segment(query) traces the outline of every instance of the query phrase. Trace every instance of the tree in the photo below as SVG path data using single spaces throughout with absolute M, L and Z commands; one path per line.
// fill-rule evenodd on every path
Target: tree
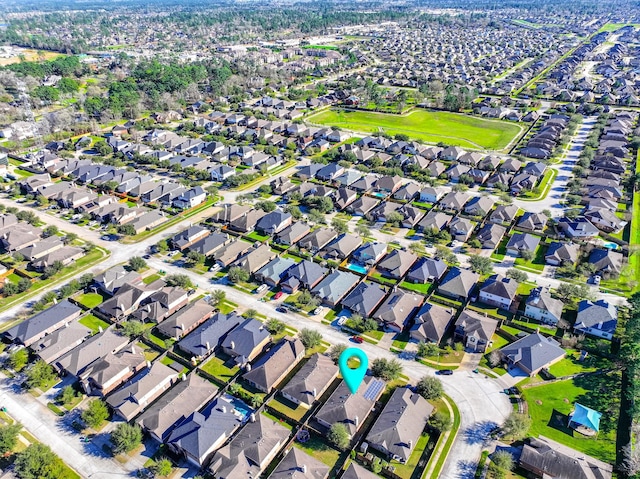
M 333 218 L 331 224 L 332 228 L 339 234 L 343 234 L 348 232 L 349 231 L 348 224 L 347 222 L 338 218 Z
M 493 262 L 490 258 L 477 255 L 469 255 L 469 262 L 472 270 L 477 273 L 483 275 L 490 275 L 493 271 Z
M 329 355 L 336 365 L 340 356 L 347 348 L 346 344 L 340 343 L 342 344 L 336 344 L 331 347 L 329 351 Z
M 590 297 L 591 292 L 588 286 L 583 284 L 578 285 L 576 284 L 565 283 L 561 283 L 556 290 L 556 294 L 559 298 L 561 300 L 566 303 L 573 303 Z
M 379 377 L 383 379 L 388 381 L 392 381 L 398 379 L 402 372 L 402 365 L 398 360 L 394 359 L 389 360 L 385 358 L 376 358 L 372 363 L 371 369 L 372 373 L 375 377 Z
M 150 469 L 153 473 L 159 476 L 165 477 L 171 474 L 173 466 L 170 460 L 166 458 L 162 458 L 151 466 Z
M 125 335 L 130 338 L 141 336 L 145 332 L 145 327 L 143 322 L 134 320 L 129 320 L 131 321 L 126 321 L 122 323 L 122 330 Z
M 520 283 L 525 282 L 528 280 L 528 276 L 526 272 L 520 270 L 515 268 L 510 268 L 506 273 L 507 277 L 512 279 L 515 281 Z
M 425 376 L 420 379 L 416 386 L 416 392 L 426 399 L 429 400 L 435 400 L 440 398 L 444 394 L 444 390 L 441 382 L 438 378 L 430 376 Z
M 126 224 L 122 224 L 117 226 L 117 232 L 120 234 L 127 236 L 134 236 L 136 233 L 135 227 L 132 224 L 128 223 Z
M 282 333 L 285 329 L 285 323 L 277 319 L 273 318 L 270 318 L 265 324 L 265 326 L 268 332 L 273 335 L 277 335 Z
M 233 283 L 244 282 L 248 281 L 250 276 L 249 272 L 240 267 L 235 266 L 230 268 L 227 276 L 229 281 Z
M 109 413 L 106 405 L 103 400 L 98 399 L 94 399 L 88 403 L 88 407 L 82 412 L 81 417 L 84 422 L 89 426 L 95 428 L 99 426 L 109 417 Z
M 259 313 L 258 312 L 258 311 L 252 308 L 250 308 L 245 311 L 243 315 L 244 317 L 253 319 L 257 317 Z
M 128 265 L 132 271 L 139 271 L 145 268 L 147 265 L 146 261 L 142 258 L 138 256 L 134 256 L 129 259 Z
M 529 250 L 521 250 L 519 253 L 520 257 L 526 261 L 530 261 L 533 260 L 534 256 L 534 252 L 533 252 Z
M 340 423 L 334 423 L 330 428 L 327 434 L 327 440 L 333 445 L 339 449 L 344 450 L 349 446 L 350 440 L 350 436 L 349 432 L 347 428 L 344 424 Z
M 56 376 L 54 368 L 42 360 L 38 360 L 27 370 L 26 374 L 27 378 L 26 383 L 30 389 L 42 387 L 54 379 Z
M 370 228 L 366 225 L 364 224 L 360 224 L 356 226 L 356 230 L 355 230 L 358 235 L 362 237 L 366 237 L 370 236 L 371 232 Z
M 435 245 L 436 253 L 436 258 L 440 259 L 450 265 L 458 264 L 458 260 L 456 255 L 449 249 L 441 245 Z
M 4 455 L 5 454 L 13 450 L 17 444 L 18 440 L 18 436 L 22 428 L 22 426 L 18 423 L 14 423 L 16 424 L 12 424 L 0 427 L 0 454 Z
M 55 225 L 49 225 L 44 231 L 45 236 L 50 237 L 48 236 L 53 236 L 57 234 L 59 230 L 58 229 Z
M 164 280 L 168 286 L 180 287 L 184 289 L 188 289 L 193 288 L 193 283 L 187 275 L 181 274 L 168 275 Z
M 9 363 L 12 369 L 17 372 L 21 371 L 25 367 L 28 362 L 29 354 L 26 348 L 23 348 L 16 351 L 9 356 Z
M 502 430 L 505 435 L 516 440 L 524 438 L 528 432 L 528 431 L 531 426 L 531 419 L 526 415 L 513 411 L 505 421 L 502 427 Z
M 277 206 L 275 202 L 266 200 L 268 201 L 261 201 L 256 203 L 255 205 L 256 209 L 260 209 L 265 212 L 271 212 L 275 210 Z
M 18 293 L 21 293 L 26 291 L 31 287 L 32 283 L 30 279 L 28 278 L 21 278 L 18 282 L 17 287 Z
M 285 211 L 289 213 L 293 218 L 297 220 L 301 219 L 303 215 L 299 207 L 295 205 L 288 205 L 285 209 Z
M 27 449 L 17 454 L 14 464 L 15 472 L 20 479 L 58 479 L 64 476 L 64 465 L 60 459 L 51 450 L 48 446 L 40 443 L 35 443 L 30 445 Z
M 430 426 L 440 432 L 444 432 L 449 430 L 451 428 L 452 422 L 450 415 L 443 411 L 438 411 L 430 418 L 429 423 Z
M 160 252 L 162 253 L 168 251 L 169 248 L 167 240 L 163 240 L 165 239 L 161 240 L 156 244 L 156 249 Z
M 206 255 L 202 253 L 195 251 L 190 251 L 187 255 L 187 259 L 192 265 L 203 264 L 206 260 Z
M 222 290 L 213 290 L 211 294 L 210 304 L 214 305 L 212 306 L 217 306 L 221 303 L 226 299 L 226 292 Z
M 321 333 L 317 331 L 307 328 L 303 328 L 299 334 L 300 339 L 306 349 L 310 349 L 319 346 L 323 338 Z
M 325 223 L 325 215 L 320 211 L 316 209 L 311 209 L 308 214 L 308 218 L 311 222 L 319 224 L 321 223 Z
M 399 227 L 404 219 L 404 217 L 401 213 L 394 211 L 389 213 L 386 216 L 386 222 L 391 225 L 395 227 Z
M 499 450 L 493 454 L 491 462 L 489 468 L 489 472 L 492 477 L 499 479 L 506 477 L 506 473 L 512 470 L 514 466 L 513 457 L 508 451 L 504 450 Z
M 75 389 L 70 385 L 66 385 L 63 389 L 57 398 L 63 405 L 68 405 L 73 403 L 77 396 Z
M 417 350 L 417 355 L 420 357 L 425 357 L 434 356 L 438 354 L 439 348 L 437 344 L 433 343 L 426 343 L 422 341 L 418 343 Z
M 110 440 L 113 446 L 113 451 L 115 454 L 128 453 L 140 445 L 142 441 L 142 429 L 136 424 L 120 423 L 111 434 Z

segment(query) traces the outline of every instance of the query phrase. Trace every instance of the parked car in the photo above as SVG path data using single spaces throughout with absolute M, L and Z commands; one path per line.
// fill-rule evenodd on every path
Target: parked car
M 273 297 L 273 300 L 277 300 L 281 298 L 283 296 L 283 292 L 281 291 L 277 292 Z
M 259 294 L 263 292 L 268 289 L 268 285 L 267 284 L 263 284 L 256 288 L 255 293 Z
M 337 323 L 339 326 L 343 326 L 346 322 L 348 319 L 348 317 L 346 316 L 342 316 L 338 319 Z
M 287 309 L 283 307 L 279 307 L 275 309 L 277 310 L 276 311 L 280 313 L 287 313 Z
M 314 309 L 311 314 L 313 315 L 317 315 L 321 313 L 322 312 L 322 308 L 320 307 L 318 307 Z
M 221 269 L 221 267 L 220 265 L 216 263 L 209 268 L 209 272 L 215 272 Z
M 359 344 L 361 344 L 365 341 L 364 340 L 361 336 L 353 336 L 352 339 L 355 342 Z
M 449 369 L 443 369 L 445 370 L 440 370 L 435 373 L 437 375 L 451 375 L 453 374 L 453 370 Z

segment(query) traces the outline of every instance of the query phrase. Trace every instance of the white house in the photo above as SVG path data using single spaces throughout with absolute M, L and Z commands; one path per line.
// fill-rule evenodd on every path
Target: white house
M 528 299 L 527 297 L 524 315 L 529 318 L 539 321 L 546 324 L 555 325 L 560 320 L 563 308 L 563 304 L 562 301 L 552 298 L 548 291 L 543 291 L 541 287 L 539 287 L 532 290 Z
M 186 191 L 180 195 L 180 196 L 173 200 L 173 204 L 176 208 L 187 209 L 191 208 L 198 205 L 202 203 L 206 200 L 206 192 L 199 186 L 198 186 Z

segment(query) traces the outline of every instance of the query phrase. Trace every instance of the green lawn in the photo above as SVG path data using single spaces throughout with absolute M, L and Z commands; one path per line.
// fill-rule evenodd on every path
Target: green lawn
M 542 435 L 611 464 L 615 461 L 615 426 L 610 432 L 600 431 L 597 439 L 588 437 L 566 427 L 568 414 L 572 411 L 574 402 L 578 401 L 586 406 L 590 406 L 589 402 L 595 396 L 609 395 L 614 398 L 617 390 L 601 391 L 602 386 L 607 386 L 602 374 L 590 381 L 573 379 L 529 388 L 523 390 L 523 396 L 528 403 L 529 413 L 532 419 L 532 426 L 528 434 L 535 437 Z M 603 415 L 601 422 L 601 428 L 608 412 L 600 408 Z M 608 418 L 611 422 L 615 423 L 612 418 Z M 611 399 L 608 403 L 616 403 Z
M 416 292 L 420 294 L 427 295 L 430 293 L 434 286 L 434 283 L 427 283 L 423 284 L 419 283 L 412 283 L 404 281 L 399 284 L 401 288 Z
M 229 301 L 225 300 L 221 302 L 220 302 L 217 307 L 218 307 L 219 311 L 224 314 L 228 314 L 235 310 L 238 306 L 238 305 Z
M 424 432 L 419 438 L 413 451 L 406 464 L 399 463 L 395 461 L 391 463 L 395 468 L 395 473 L 403 479 L 412 479 L 414 471 L 428 446 L 430 437 Z
M 216 356 L 214 356 L 204 364 L 200 368 L 207 373 L 219 379 L 224 383 L 228 382 L 239 370 L 238 365 L 231 368 L 227 367 L 224 360 Z
M 308 409 L 299 405 L 296 405 L 285 399 L 279 396 L 278 396 L 272 400 L 268 403 L 268 406 L 288 417 L 296 421 L 296 422 L 300 422 L 305 414 L 307 413 Z
M 541 272 L 544 270 L 545 262 L 544 256 L 546 252 L 547 245 L 541 242 L 536 249 L 534 256 L 534 258 L 530 261 L 520 257 L 516 258 L 514 265 L 524 270 L 529 270 L 533 272 Z
M 109 327 L 108 323 L 102 320 L 91 314 L 88 314 L 79 320 L 79 323 L 91 329 L 92 331 L 97 332 L 101 329 L 104 330 Z
M 161 276 L 160 275 L 156 273 L 157 274 L 152 274 L 144 278 L 143 279 L 143 283 L 146 285 L 150 284 L 157 280 L 161 278 Z
M 615 23 L 607 23 L 598 31 L 601 32 L 613 32 L 618 30 L 626 26 L 632 26 L 637 29 L 638 28 L 640 28 L 640 24 L 635 24 Z
M 323 440 L 311 432 L 311 439 L 305 443 L 294 442 L 294 446 L 302 450 L 311 456 L 332 468 L 339 459 L 340 453 L 326 444 Z
M 103 296 L 97 293 L 85 293 L 75 298 L 79 303 L 85 306 L 90 309 L 94 308 L 103 302 Z
M 341 109 L 331 108 L 312 115 L 307 118 L 309 122 L 323 125 L 336 126 L 367 133 L 373 133 L 382 130 L 390 134 L 405 134 L 412 138 L 433 143 L 444 142 L 451 145 L 456 145 L 473 149 L 504 149 L 521 131 L 521 127 L 513 123 L 503 121 L 482 119 L 462 114 L 421 110 L 416 110 L 404 115 L 398 115 L 361 111 L 349 111 Z

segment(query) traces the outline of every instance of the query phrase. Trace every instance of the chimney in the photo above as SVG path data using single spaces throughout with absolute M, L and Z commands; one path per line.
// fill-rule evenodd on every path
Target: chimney
M 302 473 L 305 474 L 307 473 L 307 468 L 306 464 L 303 464 L 300 468 Z
M 151 362 L 149 361 L 146 362 L 147 368 L 151 368 Z
M 317 396 L 317 389 L 315 388 L 313 388 L 312 394 L 314 398 Z
M 181 323 L 180 325 L 180 329 L 183 331 L 185 331 L 185 328 L 184 323 Z
M 230 343 L 230 349 L 233 350 L 235 349 L 235 343 L 236 342 L 232 341 Z
M 206 343 L 207 352 L 208 351 L 211 349 L 210 344 L 210 343 L 208 340 Z
M 255 421 L 256 423 L 256 418 L 255 413 L 251 413 L 250 416 L 250 422 L 254 423 Z
M 355 416 L 355 419 L 354 422 L 357 429 L 359 426 L 359 416 Z
M 181 377 L 182 380 L 185 381 L 187 380 L 187 378 L 186 374 L 183 373 Z
M 103 330 L 102 326 L 99 326 L 99 333 L 102 333 L 103 331 Z
M 220 411 L 221 409 L 221 411 L 223 414 L 227 412 L 227 410 L 226 406 L 222 405 Z
M 413 447 L 413 441 L 411 440 L 409 440 L 407 444 L 409 449 L 412 449 Z

